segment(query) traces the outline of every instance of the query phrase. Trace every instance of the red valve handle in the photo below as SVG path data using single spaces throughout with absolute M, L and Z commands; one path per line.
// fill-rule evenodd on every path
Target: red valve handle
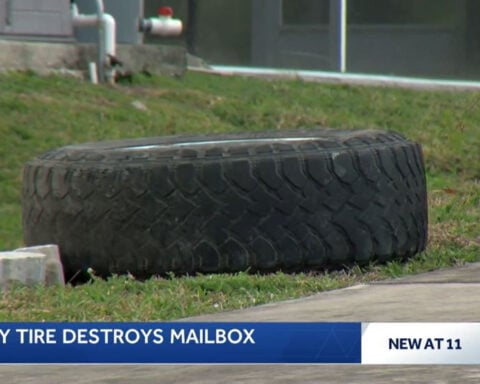
M 168 17 L 172 17 L 173 15 L 173 10 L 171 7 L 165 6 L 163 6 L 158 9 L 158 14 L 159 16 Z

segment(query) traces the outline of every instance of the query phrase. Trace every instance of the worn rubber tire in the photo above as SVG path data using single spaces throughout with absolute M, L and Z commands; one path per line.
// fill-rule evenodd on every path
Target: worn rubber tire
M 27 245 L 54 243 L 59 245 L 67 276 L 90 267 L 102 275 L 128 272 L 140 277 L 167 273 L 302 270 L 405 258 L 425 249 L 427 235 L 427 208 L 425 175 L 421 147 L 397 134 L 377 131 L 347 131 L 316 129 L 300 131 L 281 131 L 232 135 L 169 137 L 103 142 L 65 147 L 48 152 L 27 164 L 24 170 L 23 197 L 24 236 Z

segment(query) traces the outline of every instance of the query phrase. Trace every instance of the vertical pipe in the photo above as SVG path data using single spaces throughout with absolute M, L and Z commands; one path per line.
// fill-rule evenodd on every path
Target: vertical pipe
M 104 47 L 106 58 L 110 55 L 116 57 L 116 22 L 113 16 L 109 15 L 111 14 L 104 13 L 102 20 L 104 35 Z
M 329 54 L 331 65 L 331 70 L 341 72 L 346 72 L 347 54 L 347 0 L 329 0 L 330 7 L 329 22 Z
M 347 27 L 348 23 L 347 16 L 347 0 L 340 0 L 340 33 L 339 66 L 340 72 L 345 73 L 347 69 Z
M 103 30 L 104 36 L 104 47 L 103 45 L 104 53 L 104 61 L 105 65 L 104 74 L 105 81 L 111 84 L 115 83 L 115 76 L 116 70 L 111 62 L 111 57 L 116 57 L 116 23 L 114 18 L 110 14 L 104 13 L 101 22 Z
M 103 0 L 96 0 L 97 15 L 98 14 L 103 14 L 105 12 L 105 8 Z
M 90 62 L 89 65 L 89 74 L 90 80 L 92 84 L 98 84 L 98 75 L 97 66 L 95 62 Z

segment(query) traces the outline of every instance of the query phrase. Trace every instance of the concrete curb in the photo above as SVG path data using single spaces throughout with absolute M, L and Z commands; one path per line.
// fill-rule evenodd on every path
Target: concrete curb
M 88 63 L 96 60 L 96 48 L 94 44 L 22 42 L 20 41 L 0 40 L 0 70 L 7 71 L 20 71 L 33 70 L 40 73 L 49 73 L 53 71 L 61 71 L 70 75 L 78 76 L 78 71 L 86 72 L 88 68 Z M 155 74 L 184 75 L 187 65 L 186 51 L 183 47 L 160 45 L 118 45 L 118 57 L 124 64 L 123 69 L 134 72 L 147 72 Z
M 323 71 L 301 70 L 296 70 L 264 68 L 225 66 L 214 65 L 209 68 L 189 68 L 189 70 L 196 72 L 222 76 L 238 76 L 258 78 L 269 80 L 300 80 L 306 82 L 358 86 L 388 87 L 432 91 L 480 91 L 480 82 L 473 81 L 446 80 L 380 75 L 330 72 Z

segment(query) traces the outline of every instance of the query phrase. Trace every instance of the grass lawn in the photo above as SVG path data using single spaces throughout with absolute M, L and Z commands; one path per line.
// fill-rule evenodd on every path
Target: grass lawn
M 359 129 L 372 128 L 397 131 L 423 145 L 428 175 L 430 235 L 428 250 L 405 263 L 392 263 L 323 274 L 272 275 L 262 276 L 244 274 L 155 279 L 142 283 L 128 277 L 117 277 L 105 282 L 95 278 L 91 284 L 68 288 L 16 287 L 0 294 L 0 321 L 20 321 L 169 320 L 194 315 L 250 306 L 273 301 L 297 297 L 366 281 L 421 272 L 472 261 L 480 260 L 480 93 L 438 92 L 304 83 L 300 81 L 262 81 L 257 79 L 229 78 L 189 73 L 182 79 L 137 77 L 133 85 L 112 87 L 91 85 L 72 78 L 58 77 L 42 77 L 27 73 L 9 73 L 0 77 L 0 251 L 22 246 L 20 195 L 22 165 L 29 159 L 52 148 L 70 144 L 108 139 L 188 133 L 227 132 L 319 126 Z

